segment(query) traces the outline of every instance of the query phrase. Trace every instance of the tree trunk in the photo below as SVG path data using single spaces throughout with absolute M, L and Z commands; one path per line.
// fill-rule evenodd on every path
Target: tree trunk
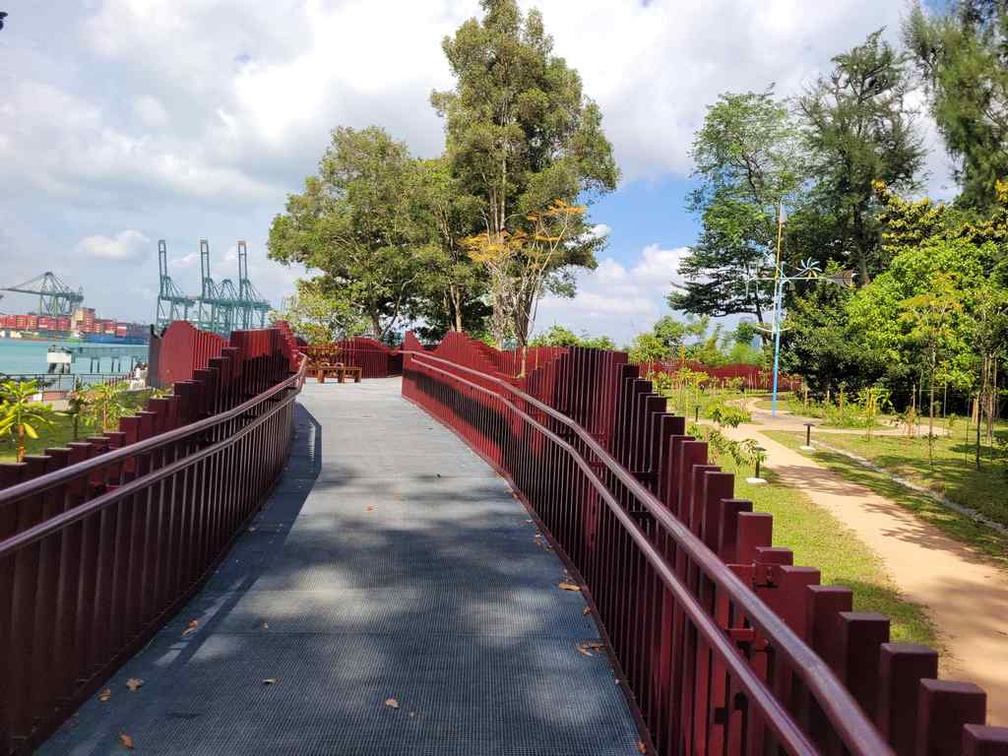
M 855 206 L 853 214 L 854 234 L 855 244 L 858 255 L 858 267 L 859 279 L 858 284 L 859 288 L 867 285 L 870 281 L 867 262 L 867 241 L 864 237 L 864 225 L 861 211 Z
M 463 326 L 462 309 L 462 293 L 460 287 L 453 284 L 449 288 L 449 294 L 451 303 L 452 311 L 453 330 L 460 332 L 464 330 Z
M 933 452 L 934 436 L 933 432 L 934 426 L 934 388 L 935 366 L 935 360 L 933 357 L 932 368 L 930 379 L 929 396 L 929 431 L 928 438 L 929 460 L 929 467 L 933 468 Z
M 24 429 L 23 424 L 18 424 L 17 428 L 18 432 L 17 457 L 17 462 L 23 462 L 25 454 L 24 433 Z

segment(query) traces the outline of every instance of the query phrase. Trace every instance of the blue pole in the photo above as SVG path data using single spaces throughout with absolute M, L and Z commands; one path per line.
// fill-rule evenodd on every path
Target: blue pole
M 781 322 L 781 312 L 783 280 L 778 280 L 775 290 L 774 332 L 774 352 L 773 375 L 772 408 L 772 417 L 776 417 L 777 407 L 779 367 Z

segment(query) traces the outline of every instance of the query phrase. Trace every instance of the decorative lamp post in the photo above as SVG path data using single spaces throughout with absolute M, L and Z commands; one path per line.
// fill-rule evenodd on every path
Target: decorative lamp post
M 800 261 L 789 274 L 780 260 L 778 250 L 778 258 L 773 277 L 755 277 L 749 280 L 762 281 L 772 280 L 774 284 L 773 305 L 773 316 L 769 330 L 772 335 L 774 347 L 771 414 L 776 418 L 779 383 L 779 372 L 781 333 L 784 329 L 783 299 L 786 285 L 804 281 L 827 281 L 840 285 L 851 286 L 853 281 L 853 273 L 849 271 L 827 275 L 822 273 L 818 262 L 810 258 Z

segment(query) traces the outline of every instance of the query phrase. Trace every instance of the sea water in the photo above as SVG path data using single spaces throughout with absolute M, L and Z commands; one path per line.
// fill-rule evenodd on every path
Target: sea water
M 0 338 L 0 374 L 12 375 L 33 374 L 42 374 L 47 372 L 46 353 L 51 346 L 63 346 L 74 348 L 88 345 L 82 342 L 40 341 L 21 339 Z M 93 362 L 91 358 L 85 355 L 76 355 L 70 371 L 79 374 L 97 372 L 112 373 L 112 361 L 108 356 Z M 119 347 L 121 367 L 115 372 L 128 372 L 130 368 L 130 356 L 135 356 L 137 361 L 147 362 L 148 349 L 146 345 L 140 344 Z M 92 346 L 107 347 L 112 345 L 96 343 Z

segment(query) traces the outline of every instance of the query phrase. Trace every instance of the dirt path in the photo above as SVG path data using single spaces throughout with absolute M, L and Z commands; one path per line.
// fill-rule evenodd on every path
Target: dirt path
M 1008 726 L 1008 575 L 978 553 L 950 538 L 893 502 L 853 483 L 761 433 L 765 426 L 749 424 L 725 431 L 734 438 L 755 438 L 767 451 L 767 464 L 787 485 L 803 491 L 815 503 L 831 512 L 879 555 L 891 577 L 906 598 L 927 607 L 948 649 L 943 656 L 942 677 L 976 683 L 988 692 L 988 723 Z
M 756 405 L 761 400 L 749 398 L 738 403 L 750 413 L 755 423 L 762 426 L 764 430 L 781 430 L 805 433 L 807 423 L 811 422 L 813 426 L 813 436 L 824 434 L 841 435 L 863 435 L 865 431 L 859 428 L 830 428 L 822 427 L 825 421 L 820 418 L 807 417 L 794 414 L 779 407 L 776 417 L 770 411 Z M 876 436 L 907 436 L 906 427 L 884 426 L 873 429 L 872 434 Z M 936 436 L 946 436 L 948 432 L 944 427 L 936 425 L 933 430 Z M 919 433 L 927 433 L 926 417 L 925 422 L 919 429 Z

